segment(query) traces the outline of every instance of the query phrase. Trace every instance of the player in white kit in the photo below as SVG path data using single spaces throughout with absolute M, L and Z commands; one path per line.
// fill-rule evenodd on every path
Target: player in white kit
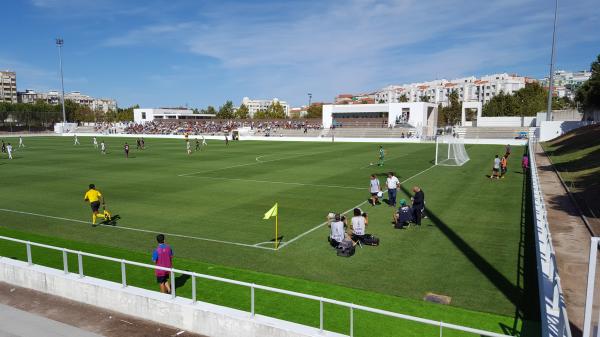
M 6 147 L 6 148 L 8 155 L 8 159 L 12 160 L 13 159 L 12 154 L 12 146 L 9 142 Z
M 103 155 L 106 154 L 106 146 L 103 140 L 102 140 L 100 144 L 101 152 Z
M 18 146 L 19 148 L 23 147 L 24 148 L 25 146 L 23 140 L 21 136 L 19 136 L 19 146 Z
M 76 134 L 74 136 L 74 145 L 80 145 L 80 143 Z
M 96 150 L 97 148 L 98 150 L 98 145 L 97 138 L 95 137 L 93 137 L 93 144 Z

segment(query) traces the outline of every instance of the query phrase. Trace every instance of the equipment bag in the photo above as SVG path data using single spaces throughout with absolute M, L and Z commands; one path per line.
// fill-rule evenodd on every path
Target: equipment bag
M 378 246 L 380 241 L 380 239 L 379 238 L 375 236 L 370 234 L 366 234 L 363 239 L 362 243 L 366 245 L 374 246 Z
M 337 251 L 337 256 L 348 257 L 349 257 L 353 256 L 355 252 L 355 248 L 353 243 L 352 240 L 348 240 L 344 239 L 338 246 L 336 249 Z

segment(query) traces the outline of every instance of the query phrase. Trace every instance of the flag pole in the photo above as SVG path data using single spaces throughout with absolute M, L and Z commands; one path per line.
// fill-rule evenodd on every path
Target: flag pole
M 278 247 L 278 212 L 278 206 L 276 203 L 277 207 L 276 219 L 275 234 L 275 248 L 277 251 Z

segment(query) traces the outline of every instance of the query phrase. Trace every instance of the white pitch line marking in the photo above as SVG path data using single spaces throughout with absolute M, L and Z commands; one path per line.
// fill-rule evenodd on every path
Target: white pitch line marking
M 333 185 L 311 184 L 307 183 L 285 182 L 276 181 L 258 180 L 238 178 L 215 177 L 205 176 L 199 176 L 195 175 L 189 177 L 196 178 L 217 180 L 221 180 L 242 181 L 259 183 L 280 184 L 288 185 L 305 186 L 319 187 L 330 188 L 351 189 L 364 190 L 366 187 L 345 186 L 337 185 Z
M 291 243 L 312 232 L 318 229 L 327 224 L 327 221 L 324 222 L 293 238 L 281 244 L 277 249 L 281 249 L 285 247 Z M 431 169 L 437 165 L 433 165 L 428 168 L 402 181 L 401 183 L 404 183 L 425 172 L 430 170 Z M 359 204 L 349 209 L 342 213 L 344 215 L 348 213 L 354 209 L 354 208 L 358 208 L 367 203 L 367 199 Z M 384 193 L 388 190 L 384 191 L 382 192 Z
M 162 233 L 168 236 L 178 237 L 203 241 L 226 244 L 246 247 L 263 249 L 268 250 L 276 250 L 273 248 L 265 247 L 242 243 L 229 241 L 205 238 L 173 233 L 165 233 L 148 230 L 137 228 L 128 227 L 120 226 L 114 226 L 103 224 L 98 224 L 98 226 L 116 229 L 120 229 L 141 232 L 154 234 L 158 234 Z M 87 221 L 80 220 L 34 213 L 0 208 L 0 211 L 27 215 L 47 218 L 67 221 L 81 223 L 85 224 L 92 225 L 92 223 Z
M 258 160 L 258 158 L 263 157 L 269 155 L 263 155 L 255 157 L 255 162 L 245 163 L 216 169 L 212 170 L 204 171 L 198 171 L 189 173 L 179 174 L 178 177 L 192 176 L 197 174 L 214 172 L 216 171 L 220 171 L 232 168 L 241 167 L 260 164 L 271 162 L 295 158 L 304 156 L 320 154 L 330 152 L 332 151 L 324 151 L 322 152 L 310 153 L 291 156 L 283 158 L 268 160 Z
M 391 160 L 396 159 L 407 156 L 409 154 L 404 154 L 399 156 L 388 158 L 389 159 L 384 159 L 384 163 Z M 363 169 L 370 167 L 376 166 L 378 165 L 374 163 L 367 165 L 363 167 L 360 168 Z M 412 154 L 411 152 L 410 154 Z

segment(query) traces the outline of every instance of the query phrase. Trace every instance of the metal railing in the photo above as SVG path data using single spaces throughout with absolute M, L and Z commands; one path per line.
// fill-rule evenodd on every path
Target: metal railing
M 542 337 L 571 337 L 571 332 L 557 266 L 555 251 L 553 245 L 547 217 L 547 212 L 537 170 L 537 166 L 535 156 L 537 143 L 537 139 L 534 137 L 529 139 L 528 149 L 529 155 L 531 186 L 532 204 L 534 208 L 533 215 L 534 225 L 535 223 L 536 252 L 540 298 L 540 307 L 542 322 Z
M 507 335 L 458 325 L 389 311 L 307 294 L 240 281 L 171 268 L 166 268 L 138 262 L 110 257 L 38 243 L 8 237 L 0 236 L 0 240 L 3 240 L 25 244 L 28 265 L 33 266 L 32 246 L 39 247 L 62 252 L 64 273 L 69 275 L 69 254 L 77 255 L 78 273 L 80 278 L 85 278 L 83 260 L 83 256 L 119 263 L 121 268 L 121 283 L 123 288 L 127 287 L 127 266 L 130 265 L 155 270 L 163 270 L 170 273 L 171 291 L 171 298 L 176 298 L 175 274 L 187 275 L 191 277 L 192 293 L 191 299 L 194 305 L 197 301 L 197 278 L 206 279 L 246 287 L 250 289 L 250 314 L 252 318 L 256 315 L 255 302 L 255 289 L 311 300 L 319 302 L 319 331 L 324 332 L 324 303 L 345 307 L 349 310 L 349 336 L 354 337 L 354 315 L 357 310 L 424 324 L 432 326 L 439 327 L 439 336 L 443 336 L 444 329 L 455 330 L 482 336 L 495 337 L 510 337 Z

